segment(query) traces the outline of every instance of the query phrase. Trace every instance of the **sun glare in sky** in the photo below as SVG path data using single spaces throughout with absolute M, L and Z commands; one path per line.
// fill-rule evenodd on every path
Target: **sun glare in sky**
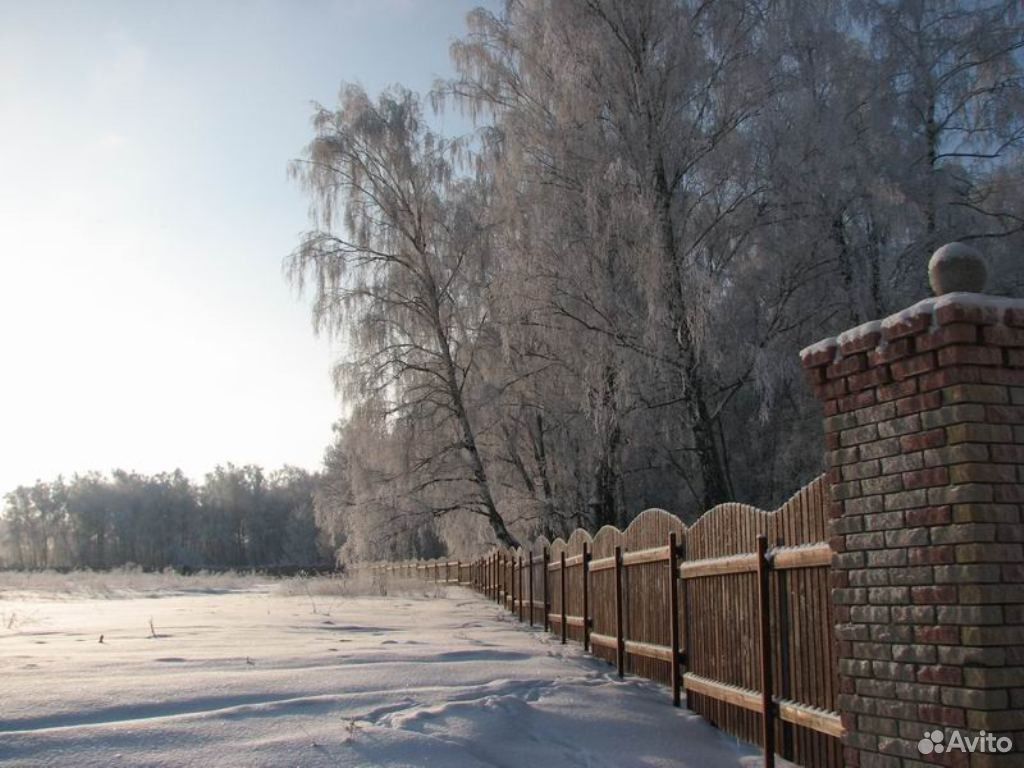
M 311 101 L 333 104 L 341 80 L 358 81 L 373 92 L 395 81 L 424 92 L 437 76 L 449 76 L 448 44 L 463 31 L 465 13 L 480 2 L 445 1 L 233 2 L 0 2 L 0 493 L 62 473 L 121 468 L 153 473 L 178 467 L 197 478 L 220 462 L 316 467 L 342 407 L 331 390 L 331 344 L 312 334 L 308 306 L 282 278 L 281 262 L 307 224 L 307 203 L 285 169 L 310 138 Z M 451 116 L 437 120 L 451 131 L 466 127 Z

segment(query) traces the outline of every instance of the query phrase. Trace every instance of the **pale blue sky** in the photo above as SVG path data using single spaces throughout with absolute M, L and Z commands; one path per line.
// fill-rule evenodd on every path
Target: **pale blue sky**
M 331 350 L 312 335 L 308 307 L 283 280 L 280 264 L 306 226 L 307 204 L 285 167 L 310 138 L 311 100 L 333 105 L 340 81 L 357 81 L 373 92 L 395 81 L 424 92 L 437 76 L 450 75 L 449 43 L 464 30 L 464 15 L 481 0 L 190 1 L 48 2 L 41 0 L 0 0 L 0 492 L 61 473 L 118 467 L 153 472 L 180 467 L 195 478 L 222 462 L 317 467 L 340 407 L 330 385 Z M 440 128 L 465 130 L 463 120 L 438 118 Z

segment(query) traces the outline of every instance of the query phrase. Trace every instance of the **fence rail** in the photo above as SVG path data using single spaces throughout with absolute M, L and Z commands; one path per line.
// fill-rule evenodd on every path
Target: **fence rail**
M 766 766 L 773 766 L 775 753 L 807 768 L 839 768 L 842 764 L 840 738 L 844 730 L 836 711 L 837 669 L 829 579 L 832 551 L 826 540 L 828 492 L 821 476 L 772 513 L 739 504 L 719 504 L 687 529 L 678 518 L 663 510 L 645 510 L 624 532 L 606 525 L 594 537 L 579 529 L 566 540 L 539 540 L 527 549 L 498 548 L 473 562 L 437 561 L 371 564 L 369 570 L 468 586 L 489 597 L 532 626 L 540 626 L 566 641 L 581 642 L 593 655 L 615 665 L 620 676 L 634 674 L 667 684 L 678 707 L 685 689 L 687 706 L 725 731 L 763 747 Z

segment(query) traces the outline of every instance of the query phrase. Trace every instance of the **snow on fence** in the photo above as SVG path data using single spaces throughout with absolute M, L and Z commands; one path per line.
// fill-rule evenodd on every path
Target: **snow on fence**
M 370 564 L 372 570 L 473 588 L 511 611 L 519 620 L 548 630 L 564 642 L 577 641 L 595 656 L 617 666 L 619 675 L 634 674 L 670 685 L 677 707 L 685 689 L 687 706 L 726 732 L 764 747 L 766 766 L 774 765 L 775 752 L 802 766 L 832 768 L 842 766 L 841 725 L 837 711 L 837 658 L 829 578 L 832 551 L 827 541 L 828 488 L 822 475 L 772 513 L 734 502 L 714 507 L 688 528 L 677 517 L 657 508 L 643 512 L 623 531 L 606 525 L 593 537 L 579 528 L 567 540 L 539 541 L 520 549 L 497 548 L 476 561 L 418 561 Z

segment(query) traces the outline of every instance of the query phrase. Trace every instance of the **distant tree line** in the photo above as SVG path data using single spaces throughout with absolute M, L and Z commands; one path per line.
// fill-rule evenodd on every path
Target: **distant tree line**
M 11 568 L 108 568 L 132 564 L 146 568 L 187 567 L 250 567 L 280 565 L 313 565 L 333 561 L 332 544 L 323 540 L 315 524 L 313 500 L 317 487 L 317 476 L 290 466 L 268 474 L 255 465 L 238 467 L 230 464 L 216 468 L 198 486 L 179 471 L 151 476 L 116 469 L 109 476 L 91 473 L 20 487 L 6 495 L 0 523 L 0 566 Z
M 1019 296 L 1024 288 L 1024 29 L 1017 0 L 859 0 L 826 4 L 817 0 L 506 0 L 497 12 L 476 10 L 452 52 L 457 74 L 430 93 L 430 106 L 460 110 L 474 118 L 478 131 L 455 139 L 431 131 L 424 100 L 399 86 L 372 97 L 355 85 L 343 86 L 338 105 L 316 110 L 312 142 L 291 168 L 312 202 L 312 225 L 286 263 L 293 281 L 310 289 L 318 330 L 344 338 L 336 376 L 348 409 L 325 467 L 316 513 L 322 526 L 346 543 L 343 558 L 369 558 L 467 550 L 628 521 L 646 506 L 661 506 L 688 518 L 731 499 L 768 507 L 822 470 L 820 415 L 799 373 L 798 349 L 829 334 L 884 316 L 928 295 L 925 266 L 931 251 L 948 240 L 966 240 L 982 249 L 993 267 L 992 292 Z

